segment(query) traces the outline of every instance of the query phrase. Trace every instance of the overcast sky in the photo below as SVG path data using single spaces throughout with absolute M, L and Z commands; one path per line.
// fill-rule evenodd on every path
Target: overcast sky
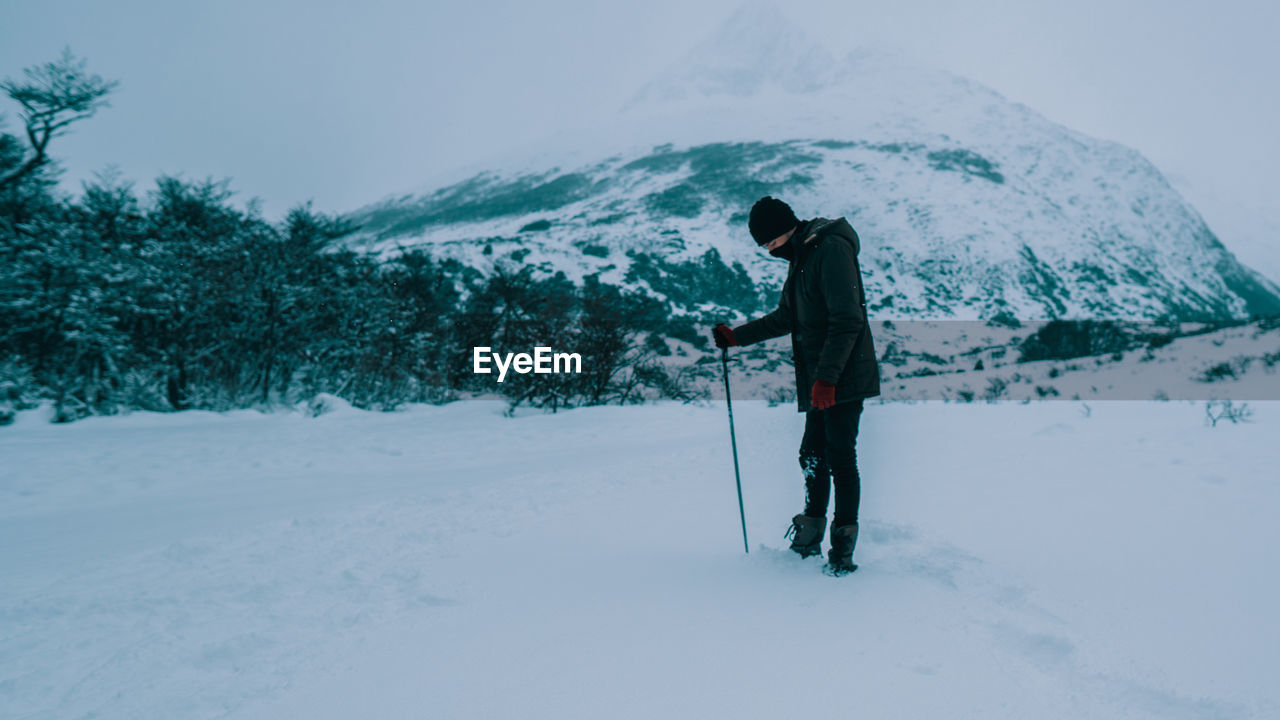
M 742 4 L 741 0 L 545 1 L 367 0 L 358 3 L 288 0 L 196 2 L 167 0 L 0 0 L 0 77 L 18 77 L 23 67 L 53 59 L 67 44 L 104 78 L 121 80 L 111 105 L 52 145 L 52 153 L 65 163 L 68 188 L 113 163 L 145 190 L 160 173 L 181 173 L 188 178 L 230 177 L 241 199 L 258 196 L 272 217 L 309 198 L 326 211 L 347 211 L 394 193 L 419 188 L 431 175 L 507 148 L 534 142 L 557 125 L 589 125 L 615 110 L 642 85 L 716 29 Z M 929 64 L 978 80 L 1072 128 L 1138 148 L 1197 199 L 1214 205 L 1211 224 L 1229 207 L 1245 208 L 1277 221 L 1275 169 L 1280 167 L 1280 101 L 1274 69 L 1280 66 L 1280 3 L 1085 0 L 1057 3 L 975 0 L 971 2 L 790 0 L 780 9 L 839 55 L 859 45 L 896 48 Z M 15 132 L 17 106 L 3 97 L 0 108 Z

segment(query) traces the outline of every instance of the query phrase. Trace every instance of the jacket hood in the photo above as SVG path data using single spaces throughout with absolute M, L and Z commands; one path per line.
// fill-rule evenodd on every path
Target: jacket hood
M 818 235 L 814 242 L 830 236 L 839 237 L 852 244 L 856 256 L 860 250 L 860 242 L 856 233 L 844 217 L 839 217 L 834 219 L 816 218 L 804 223 L 797 234 L 806 239 L 813 235 Z

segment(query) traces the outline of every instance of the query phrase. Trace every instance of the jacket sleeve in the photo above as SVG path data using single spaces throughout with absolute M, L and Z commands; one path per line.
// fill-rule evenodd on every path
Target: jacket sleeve
M 861 294 L 859 286 L 861 279 L 854 248 L 848 243 L 831 237 L 824 245 L 819 282 L 828 315 L 826 338 L 820 352 L 814 379 L 836 384 L 850 356 L 860 334 L 866 327 L 866 316 L 860 300 Z
M 792 331 L 792 311 L 788 297 L 788 289 L 784 283 L 778 307 L 768 314 L 733 329 L 734 337 L 740 345 L 748 345 L 785 335 Z

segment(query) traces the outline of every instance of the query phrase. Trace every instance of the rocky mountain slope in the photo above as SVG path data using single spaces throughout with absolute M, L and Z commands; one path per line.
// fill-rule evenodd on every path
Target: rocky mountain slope
M 751 5 L 639 92 L 609 126 L 569 132 L 519 159 L 429 192 L 391 198 L 350 215 L 362 228 L 355 245 L 387 254 L 418 246 L 486 271 L 503 261 L 640 289 L 670 301 L 673 313 L 753 313 L 771 304 L 785 267 L 759 252 L 746 234 L 746 211 L 764 193 L 785 198 L 801 217 L 845 215 L 860 233 L 869 308 L 875 319 L 1020 319 L 1085 318 L 1209 320 L 1280 312 L 1280 287 L 1240 263 L 1153 164 L 1129 148 L 1076 133 L 977 83 L 889 56 L 858 51 L 837 59 L 768 5 Z

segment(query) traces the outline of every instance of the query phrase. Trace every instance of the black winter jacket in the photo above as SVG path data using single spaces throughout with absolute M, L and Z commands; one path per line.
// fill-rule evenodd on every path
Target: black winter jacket
M 857 257 L 860 248 L 857 234 L 844 218 L 830 219 L 817 218 L 801 224 L 788 242 L 795 248 L 777 308 L 769 314 L 734 328 L 734 337 L 742 346 L 791 333 L 799 412 L 810 411 L 810 391 L 815 379 L 836 384 L 836 403 L 880 395 L 879 371 L 866 311 L 866 301 Z

